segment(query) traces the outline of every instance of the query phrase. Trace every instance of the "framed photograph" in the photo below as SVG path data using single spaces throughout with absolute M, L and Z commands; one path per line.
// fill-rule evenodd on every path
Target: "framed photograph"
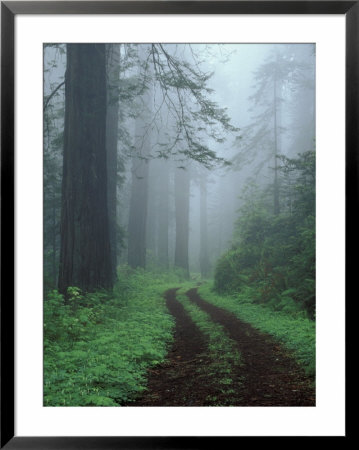
M 351 292 L 349 254 L 356 241 L 357 220 L 347 206 L 356 204 L 358 188 L 358 2 L 338 1 L 148 1 L 6 2 L 1 3 L 1 448 L 196 448 L 227 443 L 245 437 L 347 437 L 345 352 L 346 320 L 345 291 Z

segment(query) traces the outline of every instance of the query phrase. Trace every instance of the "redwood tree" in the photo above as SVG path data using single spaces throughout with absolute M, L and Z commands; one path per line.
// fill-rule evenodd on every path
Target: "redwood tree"
M 117 258 L 117 194 L 118 156 L 118 134 L 119 112 L 119 85 L 120 63 L 120 44 L 106 44 L 107 72 L 107 103 L 106 126 L 107 169 L 108 185 L 107 199 L 108 211 L 110 248 L 111 250 L 111 264 L 113 277 L 116 278 Z
M 190 179 L 189 168 L 184 168 L 178 167 L 175 172 L 175 206 L 176 228 L 175 260 L 175 266 L 184 270 L 186 276 L 189 277 L 188 242 L 189 244 L 189 213 L 190 191 Z
M 107 193 L 106 140 L 106 57 L 104 44 L 67 44 L 67 65 L 65 81 L 65 118 L 61 218 L 61 242 L 59 280 L 59 290 L 65 293 L 68 286 L 76 286 L 86 291 L 90 291 L 100 288 L 111 288 L 113 281 L 111 262 L 108 216 Z
M 208 254 L 208 229 L 207 206 L 207 177 L 205 173 L 201 173 L 200 176 L 200 262 L 201 276 L 204 278 L 208 276 L 210 269 L 209 259 Z
M 146 228 L 148 204 L 148 184 L 149 162 L 147 159 L 133 157 L 131 173 L 132 177 L 128 233 L 128 263 L 132 268 L 140 267 L 145 268 L 146 262 Z M 145 146 L 145 151 L 148 149 L 149 143 L 146 139 Z M 140 128 L 136 125 L 136 131 Z
M 145 268 L 146 264 L 146 230 L 148 206 L 148 185 L 151 143 L 151 128 L 149 124 L 151 120 L 152 110 L 153 94 L 151 81 L 152 68 L 147 66 L 146 61 L 148 54 L 148 50 L 147 45 L 138 45 L 139 71 L 139 79 L 143 78 L 143 83 L 148 85 L 140 97 L 140 111 L 137 116 L 135 126 L 134 153 L 132 157 L 132 161 L 131 176 L 132 174 L 128 234 L 128 264 L 134 268 L 140 267 Z
M 159 191 L 159 200 L 158 223 L 158 259 L 159 263 L 163 268 L 168 269 L 169 265 L 169 194 L 170 179 L 169 178 L 170 175 L 169 170 L 169 162 L 165 160 L 161 162 L 161 169 L 160 180 L 161 188 Z

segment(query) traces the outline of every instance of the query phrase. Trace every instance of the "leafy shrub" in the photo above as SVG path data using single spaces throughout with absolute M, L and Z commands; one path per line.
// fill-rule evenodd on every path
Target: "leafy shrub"
M 216 266 L 214 279 L 215 281 L 215 288 L 217 292 L 225 293 L 238 291 L 241 287 L 241 270 L 242 268 L 240 262 L 239 249 L 233 248 L 227 251 L 218 261 Z
M 233 247 L 220 258 L 215 269 L 214 288 L 218 293 L 235 294 L 240 293 L 244 289 L 252 288 L 250 293 L 252 302 L 268 304 L 277 310 L 296 313 L 300 310 L 306 311 L 310 318 L 315 318 L 315 152 L 306 152 L 295 159 L 281 158 L 283 163 L 282 170 L 287 177 L 289 173 L 292 178 L 282 195 L 284 199 L 282 213 L 274 215 L 266 202 L 266 192 L 256 191 L 245 198 L 235 228 Z

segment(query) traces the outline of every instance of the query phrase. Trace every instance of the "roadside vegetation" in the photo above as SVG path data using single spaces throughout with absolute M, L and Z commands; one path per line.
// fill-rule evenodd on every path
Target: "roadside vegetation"
M 69 288 L 67 300 L 55 290 L 47 291 L 44 306 L 44 406 L 120 406 L 135 401 L 146 390 L 149 369 L 164 362 L 173 341 L 174 319 L 168 312 L 163 294 L 168 289 L 181 285 L 176 297 L 207 341 L 208 349 L 204 357 L 205 364 L 198 364 L 198 378 L 213 386 L 207 399 L 210 404 L 223 406 L 241 395 L 242 380 L 239 376 L 243 362 L 236 343 L 230 339 L 226 330 L 220 325 L 213 322 L 208 314 L 188 299 L 186 292 L 193 287 L 193 282 L 184 282 L 177 272 L 152 273 L 123 266 L 118 273 L 118 281 L 112 294 L 106 291 L 84 294 L 77 288 Z M 315 376 L 315 323 L 307 318 L 297 314 L 274 310 L 272 305 L 252 303 L 247 291 L 233 295 L 220 295 L 214 292 L 212 282 L 206 282 L 198 288 L 199 294 L 210 303 L 234 313 L 238 318 L 273 336 L 289 350 L 310 376 Z
M 173 318 L 167 312 L 163 293 L 171 283 L 178 279 L 176 275 L 157 275 L 156 280 L 150 274 L 140 270 L 135 271 L 126 267 L 118 271 L 119 278 L 113 293 L 99 292 L 83 295 L 78 288 L 69 288 L 67 301 L 56 291 L 47 292 L 44 304 L 44 406 L 116 406 L 132 400 L 144 390 L 147 382 L 146 369 L 163 362 L 173 338 L 172 331 L 174 324 Z
M 232 312 L 262 331 L 272 334 L 291 351 L 310 376 L 315 374 L 315 273 L 316 269 L 315 242 L 315 153 L 309 150 L 295 158 L 280 157 L 281 165 L 278 170 L 283 190 L 280 212 L 272 215 L 271 191 L 269 186 L 266 191 L 250 184 L 243 198 L 243 204 L 236 222 L 232 246 L 219 260 L 216 266 L 212 291 L 209 284 L 201 287 L 199 291 L 205 299 Z
M 223 308 L 233 313 L 240 319 L 250 324 L 261 331 L 272 335 L 290 351 L 298 362 L 304 369 L 308 375 L 314 376 L 315 372 L 315 322 L 301 315 L 281 311 L 277 311 L 270 305 L 254 303 L 249 291 L 245 290 L 241 293 L 229 295 L 220 295 L 213 291 L 213 284 L 207 283 L 200 286 L 198 291 L 202 298 L 216 306 Z
M 232 246 L 217 262 L 214 279 L 215 290 L 222 294 L 241 294 L 241 298 L 247 297 L 253 303 L 271 305 L 275 310 L 315 319 L 315 263 L 315 155 L 314 151 L 308 151 L 292 159 L 282 157 L 279 172 L 282 180 L 281 184 L 284 189 L 280 213 L 273 215 L 270 185 L 264 190 L 255 185 L 248 185 L 235 227 Z

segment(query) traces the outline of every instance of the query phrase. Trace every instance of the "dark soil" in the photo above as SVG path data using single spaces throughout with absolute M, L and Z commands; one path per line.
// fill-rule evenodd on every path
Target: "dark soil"
M 228 331 L 230 338 L 237 342 L 244 364 L 239 370 L 244 378 L 241 405 L 246 406 L 315 406 L 315 390 L 313 386 L 313 380 L 309 379 L 290 355 L 270 336 L 260 332 L 247 323 L 240 320 L 233 314 L 223 309 L 217 307 L 201 299 L 195 287 L 186 293 L 188 298 L 210 315 L 212 320 L 222 325 Z
M 294 360 L 280 346 L 273 338 L 256 330 L 248 324 L 237 319 L 233 314 L 212 305 L 200 298 L 195 288 L 187 292 L 188 298 L 209 314 L 214 322 L 221 324 L 227 330 L 229 337 L 237 343 L 244 364 L 233 368 L 232 377 L 242 383 L 237 395 L 226 397 L 216 382 L 215 376 L 206 374 L 206 368 L 212 365 L 207 353 L 207 343 L 205 338 L 186 312 L 181 303 L 176 300 L 176 289 L 171 289 L 165 293 L 167 307 L 176 320 L 173 345 L 169 352 L 166 362 L 149 371 L 148 389 L 141 398 L 128 406 L 210 406 L 214 405 L 221 406 L 315 406 L 315 391 L 313 387 L 313 381 L 308 378 Z M 215 403 L 210 399 L 216 399 Z
M 174 336 L 174 343 L 167 357 L 167 361 L 149 372 L 148 390 L 144 393 L 143 397 L 129 405 L 134 406 L 202 406 L 206 404 L 206 398 L 208 394 L 208 388 L 201 378 L 199 371 L 200 367 L 206 364 L 207 359 L 205 355 L 207 347 L 206 342 L 199 330 L 185 311 L 181 303 L 176 300 L 176 289 L 171 289 L 165 293 L 166 303 L 170 313 L 174 316 L 176 322 Z

